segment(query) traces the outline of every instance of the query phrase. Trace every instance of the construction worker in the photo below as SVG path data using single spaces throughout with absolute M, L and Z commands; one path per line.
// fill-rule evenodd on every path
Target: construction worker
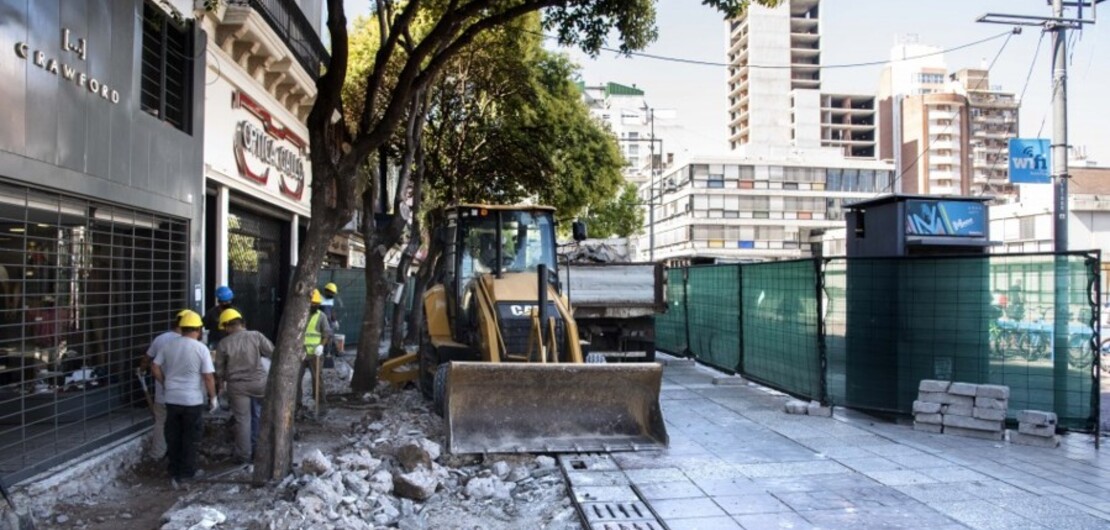
M 203 472 L 196 467 L 197 446 L 203 431 L 203 414 L 205 407 L 205 393 L 210 404 L 209 411 L 214 413 L 219 407 L 214 375 L 215 371 L 209 349 L 200 342 L 203 325 L 202 318 L 194 311 L 183 313 L 178 322 L 181 330 L 181 336 L 169 340 L 157 353 L 152 366 L 155 379 L 163 384 L 166 409 L 165 433 L 169 473 L 175 486 L 179 481 L 197 479 Z
M 302 403 L 302 383 L 306 369 L 312 372 L 313 395 L 319 412 L 323 405 L 322 372 L 322 357 L 324 346 L 332 339 L 332 331 L 327 318 L 320 309 L 323 299 L 319 290 L 313 289 L 311 296 L 311 304 L 308 322 L 306 328 L 304 342 L 305 353 L 298 379 L 298 389 L 297 393 L 298 405 Z
M 343 308 L 343 302 L 338 296 L 338 289 L 335 283 L 330 282 L 325 285 L 322 293 L 323 299 L 320 308 L 328 320 L 333 335 L 339 332 L 339 314 Z M 343 353 L 336 350 L 336 340 L 329 341 L 325 349 L 327 354 L 333 356 Z
M 155 391 L 152 403 L 152 413 L 154 417 L 154 424 L 151 435 L 151 442 L 148 455 L 155 460 L 160 460 L 166 456 L 166 444 L 164 431 L 165 427 L 166 413 L 164 392 L 162 383 L 155 381 L 154 386 Z M 151 368 L 151 363 L 156 357 L 158 352 L 171 340 L 181 335 L 181 329 L 179 323 L 180 318 L 190 310 L 182 310 L 175 313 L 170 330 L 164 332 L 156 337 L 149 346 L 145 356 L 140 360 L 140 370 L 145 372 Z M 141 373 L 140 377 L 144 377 Z
M 238 464 L 252 463 L 258 435 L 262 400 L 265 393 L 267 370 L 262 359 L 271 357 L 274 348 L 272 342 L 258 331 L 247 330 L 243 317 L 238 310 L 228 309 L 221 314 L 219 324 L 225 335 L 220 344 L 217 359 L 217 371 L 220 381 L 225 383 L 232 414 L 235 420 L 235 458 Z
M 220 340 L 225 336 L 224 332 L 220 329 L 219 322 L 220 317 L 223 312 L 228 309 L 238 309 L 233 306 L 234 293 L 231 288 L 225 285 L 220 285 L 215 292 L 215 296 L 217 303 L 205 313 L 203 321 L 204 327 L 208 332 L 207 343 L 210 349 L 216 349 Z

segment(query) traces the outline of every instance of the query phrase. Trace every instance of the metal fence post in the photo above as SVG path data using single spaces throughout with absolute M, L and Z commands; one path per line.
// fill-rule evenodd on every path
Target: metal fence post
M 737 315 L 738 323 L 737 327 L 738 333 L 738 354 L 737 365 L 735 369 L 737 374 L 745 376 L 744 367 L 744 324 L 743 317 L 744 313 L 743 294 L 743 268 L 742 264 L 736 264 L 737 300 Z
M 823 296 L 824 292 L 824 268 L 823 257 L 813 257 L 816 307 L 816 325 L 817 347 L 819 359 L 820 375 L 820 401 L 823 406 L 829 406 L 828 383 L 828 365 L 826 340 Z
M 1090 279 L 1088 291 L 1091 310 L 1090 328 L 1093 332 L 1091 341 L 1092 365 L 1092 383 L 1091 402 L 1092 414 L 1094 421 L 1093 430 L 1095 437 L 1095 449 L 1100 450 L 1101 428 L 1101 315 L 1101 250 L 1096 249 L 1087 257 L 1086 262 Z
M 690 327 L 689 300 L 689 274 L 690 268 L 688 265 L 683 268 L 683 308 L 684 318 L 685 340 L 685 350 L 682 354 L 687 357 L 695 357 L 691 347 Z

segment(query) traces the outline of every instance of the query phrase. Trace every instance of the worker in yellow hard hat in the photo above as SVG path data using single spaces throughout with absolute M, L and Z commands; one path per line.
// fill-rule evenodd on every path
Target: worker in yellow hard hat
M 316 405 L 316 411 L 318 415 L 323 406 L 324 396 L 322 390 L 322 359 L 325 345 L 332 340 L 332 331 L 328 319 L 320 309 L 323 299 L 319 290 L 314 289 L 311 294 L 311 304 L 308 321 L 306 326 L 304 342 L 305 355 L 298 378 L 298 390 L 297 395 L 298 407 L 303 401 L 301 383 L 306 369 L 312 371 L 313 387 L 313 394 Z
M 340 323 L 339 315 L 343 307 L 342 301 L 338 296 L 338 288 L 335 283 L 329 282 L 323 287 L 323 299 L 320 308 L 327 318 L 333 334 L 339 333 Z M 325 354 L 330 357 L 343 353 L 336 350 L 337 341 L 333 340 L 328 342 L 325 348 Z M 332 362 L 330 358 L 324 362 Z
M 274 347 L 271 341 L 260 332 L 247 329 L 242 315 L 237 309 L 226 309 L 219 317 L 220 328 L 227 334 L 221 342 L 216 365 L 219 379 L 225 383 L 232 414 L 235 419 L 235 445 L 234 456 L 238 464 L 252 463 L 258 437 L 262 400 L 264 396 L 268 371 L 266 360 L 272 356 Z
M 166 456 L 167 448 L 164 433 L 166 414 L 165 399 L 163 385 L 155 380 L 153 400 L 147 395 L 154 421 L 148 455 L 152 460 L 160 460 Z M 153 360 L 169 341 L 181 335 L 180 320 L 190 309 L 176 311 L 171 320 L 170 329 L 157 336 L 152 342 L 140 362 L 139 375 L 143 382 L 144 393 L 146 391 L 145 372 L 149 370 Z

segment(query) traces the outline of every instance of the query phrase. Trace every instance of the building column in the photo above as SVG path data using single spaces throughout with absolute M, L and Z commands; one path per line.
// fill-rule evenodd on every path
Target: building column
M 217 186 L 216 207 L 216 215 L 215 246 L 216 257 L 215 262 L 216 267 L 215 274 L 215 285 L 229 285 L 229 272 L 228 268 L 229 260 L 229 201 L 230 191 L 228 187 L 222 184 Z
M 290 267 L 296 267 L 299 260 L 299 214 L 293 214 L 291 219 L 290 232 Z

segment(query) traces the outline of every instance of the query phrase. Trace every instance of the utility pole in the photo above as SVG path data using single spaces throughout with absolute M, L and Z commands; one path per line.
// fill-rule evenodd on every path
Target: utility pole
M 655 154 L 654 113 L 654 109 L 649 107 L 648 109 L 648 118 L 650 125 L 650 146 L 649 151 L 650 157 L 649 212 L 649 261 L 654 262 L 655 238 L 655 177 L 656 173 Z
M 1095 6 L 1105 0 L 1050 0 L 1052 11 L 1051 17 L 989 13 L 979 18 L 978 22 L 1028 26 L 1041 26 L 1044 31 L 1053 33 L 1052 87 L 1053 133 L 1051 144 L 1053 190 L 1054 249 L 1055 253 L 1054 268 L 1053 375 L 1054 409 L 1063 416 L 1069 409 L 1069 367 L 1070 271 L 1068 256 L 1062 254 L 1068 251 L 1068 178 L 1067 97 L 1067 29 L 1082 30 L 1084 25 L 1095 23 Z M 1076 17 L 1070 17 L 1065 15 L 1065 7 L 1076 9 Z M 1084 18 L 1084 7 L 1089 10 L 1090 18 Z

